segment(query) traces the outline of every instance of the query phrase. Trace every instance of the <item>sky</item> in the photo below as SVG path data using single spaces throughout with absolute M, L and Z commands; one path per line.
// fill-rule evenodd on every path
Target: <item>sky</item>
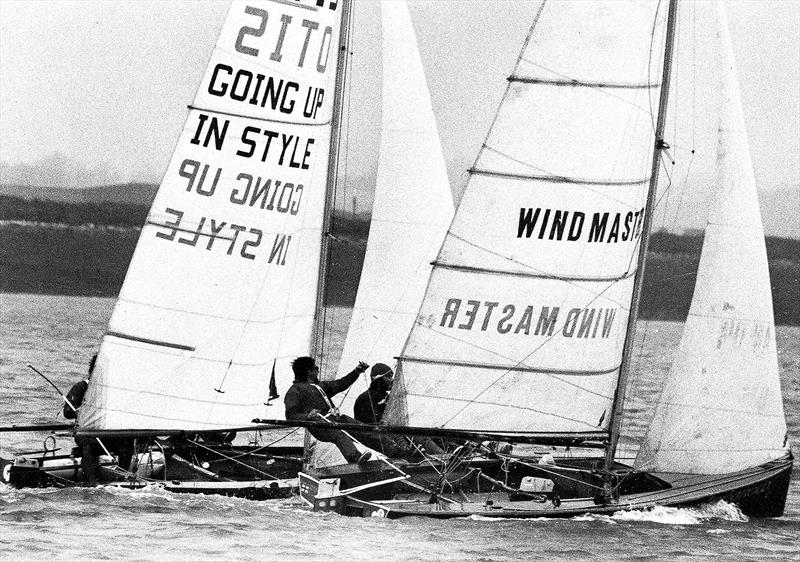
M 0 0 L 0 182 L 75 187 L 133 181 L 158 182 L 169 160 L 227 10 L 228 0 L 180 1 Z M 535 5 L 519 0 L 429 0 L 409 2 L 452 186 L 457 196 L 463 189 L 469 169 L 485 137 L 533 17 Z M 727 7 L 755 173 L 768 234 L 800 238 L 800 72 L 800 0 L 728 0 Z M 710 1 L 682 2 L 675 76 L 678 92 L 671 103 L 672 115 L 667 132 L 691 129 L 691 144 L 698 143 L 689 167 L 710 172 L 715 158 L 713 102 L 701 88 L 715 82 L 701 77 L 714 62 L 714 46 L 701 39 L 709 28 Z M 356 2 L 347 171 L 353 178 L 369 178 L 376 172 L 380 93 L 380 35 L 377 3 L 366 0 Z M 666 198 L 661 225 L 676 230 L 703 224 L 703 200 L 690 196 Z M 673 153 L 677 168 L 687 165 L 688 148 L 682 141 Z M 356 192 L 360 211 L 368 204 L 368 197 Z M 678 210 L 690 211 L 687 218 L 678 218 Z M 680 173 L 675 174 L 674 183 L 681 185 Z M 694 117 L 684 117 L 690 107 Z

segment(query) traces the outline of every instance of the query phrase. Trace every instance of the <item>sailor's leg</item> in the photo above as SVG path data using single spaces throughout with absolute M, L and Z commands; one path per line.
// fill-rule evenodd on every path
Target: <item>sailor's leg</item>
M 354 463 L 358 461 L 361 456 L 361 454 L 351 439 L 345 435 L 342 431 L 333 429 L 326 429 L 314 428 L 309 430 L 312 435 L 319 441 L 330 442 L 335 444 L 346 460 L 350 463 Z
M 83 474 L 83 478 L 86 483 L 93 486 L 97 484 L 99 473 L 99 455 L 94 440 L 89 438 L 76 439 L 76 443 L 81 446 L 81 466 Z

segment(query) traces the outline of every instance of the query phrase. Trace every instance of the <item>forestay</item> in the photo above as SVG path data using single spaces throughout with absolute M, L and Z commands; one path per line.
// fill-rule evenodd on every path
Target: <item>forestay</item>
M 721 115 L 718 150 L 716 195 L 711 205 L 694 295 L 678 351 L 635 465 L 640 470 L 705 474 L 730 473 L 782 457 L 788 450 L 776 351 L 774 320 L 765 242 L 734 62 L 724 8 L 719 5 L 722 62 Z
M 547 2 L 540 7 L 493 124 L 435 264 L 422 306 L 400 360 L 399 383 L 391 398 L 387 416 L 389 423 L 504 432 L 595 432 L 607 430 L 620 365 L 649 177 L 665 15 L 657 12 L 658 2 L 613 2 Z
M 232 4 L 175 151 L 151 208 L 103 342 L 80 420 L 83 429 L 209 429 L 240 426 L 259 416 L 282 417 L 282 404 L 267 410 L 268 380 L 275 361 L 279 393 L 291 383 L 289 359 L 308 352 L 317 291 L 321 229 L 326 186 L 341 6 L 334 0 L 273 1 L 257 0 Z

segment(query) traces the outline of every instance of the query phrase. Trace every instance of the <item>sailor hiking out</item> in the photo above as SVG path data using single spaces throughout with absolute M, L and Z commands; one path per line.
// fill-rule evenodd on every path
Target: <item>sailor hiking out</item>
M 369 366 L 361 361 L 355 369 L 343 377 L 330 381 L 319 381 L 319 369 L 313 357 L 298 357 L 291 363 L 295 378 L 293 384 L 287 391 L 284 399 L 286 410 L 286 420 L 328 421 L 332 423 L 360 423 L 348 416 L 340 414 L 330 399 L 349 388 Z M 372 455 L 368 452 L 360 452 L 352 439 L 339 429 L 309 428 L 309 432 L 319 441 L 334 443 L 347 461 L 351 463 L 368 461 Z

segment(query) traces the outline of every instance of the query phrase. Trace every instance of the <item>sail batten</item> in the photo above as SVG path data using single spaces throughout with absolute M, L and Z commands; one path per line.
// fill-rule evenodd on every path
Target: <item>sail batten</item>
M 512 76 L 507 77 L 509 82 L 516 82 L 528 84 L 538 84 L 550 86 L 584 87 L 602 89 L 602 88 L 617 89 L 655 89 L 660 88 L 661 82 L 651 83 L 624 83 L 602 82 L 583 81 L 576 79 L 560 79 L 544 78 L 528 76 Z
M 452 366 L 484 368 L 492 370 L 515 371 L 519 371 L 535 373 L 546 373 L 554 375 L 600 375 L 614 372 L 619 369 L 619 365 L 610 368 L 591 370 L 565 370 L 545 369 L 530 367 L 523 364 L 515 364 L 507 365 L 475 362 L 471 363 L 415 357 L 406 355 L 403 355 L 397 358 L 405 362 L 429 363 Z
M 592 179 L 554 175 L 517 174 L 494 170 L 471 168 L 468 170 L 469 174 L 491 176 L 511 179 L 528 180 L 533 180 L 556 183 L 582 184 L 589 185 L 614 186 L 641 185 L 650 182 L 649 178 L 626 180 L 615 179 L 611 180 Z
M 551 274 L 543 272 L 529 272 L 517 271 L 506 269 L 492 269 L 466 266 L 438 261 L 433 261 L 432 265 L 442 268 L 447 269 L 469 272 L 478 274 L 497 275 L 509 275 L 519 277 L 568 281 L 595 282 L 612 282 L 624 280 L 634 275 L 634 272 L 626 272 L 622 275 L 618 275 L 605 277 L 592 277 L 570 276 Z M 512 260 L 512 258 L 507 259 Z

